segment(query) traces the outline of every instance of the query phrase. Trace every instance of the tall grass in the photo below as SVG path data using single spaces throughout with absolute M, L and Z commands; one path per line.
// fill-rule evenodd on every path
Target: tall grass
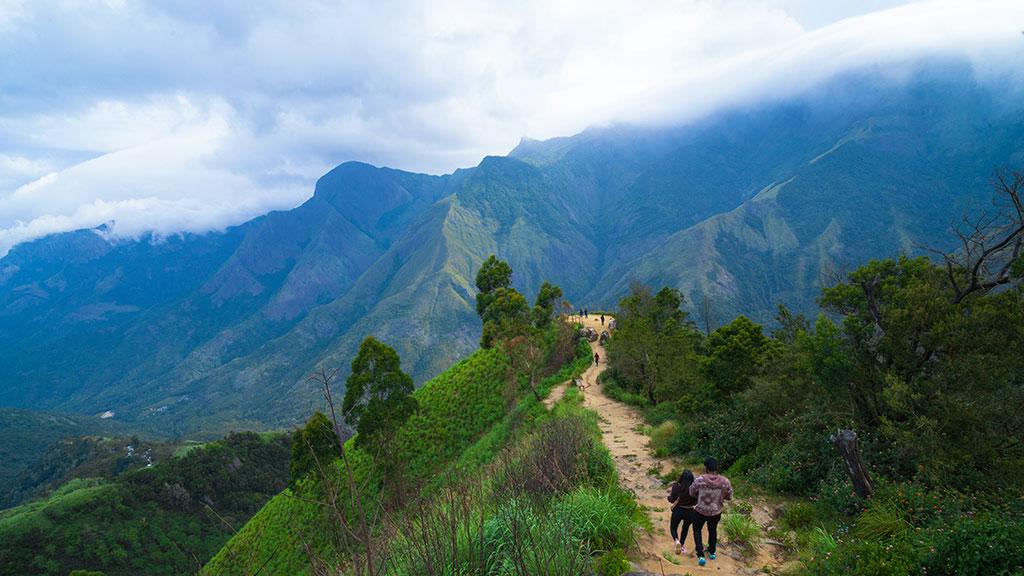
M 760 527 L 751 519 L 740 514 L 727 514 L 722 517 L 720 527 L 729 543 L 738 546 L 743 553 L 749 553 L 755 550 L 759 544 L 761 533 Z

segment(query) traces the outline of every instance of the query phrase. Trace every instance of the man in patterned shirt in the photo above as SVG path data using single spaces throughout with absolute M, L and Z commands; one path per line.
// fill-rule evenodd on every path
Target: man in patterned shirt
M 708 552 L 708 558 L 716 560 L 717 529 L 721 516 L 725 500 L 730 500 L 734 492 L 728 479 L 718 473 L 718 463 L 714 458 L 708 457 L 704 462 L 706 473 L 698 477 L 690 486 L 689 493 L 699 500 L 694 508 L 696 519 L 694 526 L 695 549 L 700 567 L 705 565 L 704 548 L 702 540 L 702 527 L 707 524 L 709 533 Z

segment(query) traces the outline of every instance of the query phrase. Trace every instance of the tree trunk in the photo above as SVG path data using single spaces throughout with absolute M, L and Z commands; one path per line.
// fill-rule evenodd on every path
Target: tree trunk
M 839 451 L 843 458 L 847 473 L 852 481 L 855 492 L 863 498 L 869 498 L 873 493 L 873 486 L 869 478 L 861 456 L 857 436 L 853 430 L 840 430 L 834 435 L 830 439 Z

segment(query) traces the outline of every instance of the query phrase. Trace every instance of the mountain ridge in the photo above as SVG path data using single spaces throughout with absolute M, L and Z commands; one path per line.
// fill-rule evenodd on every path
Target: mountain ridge
M 487 156 L 476 166 L 437 177 L 346 161 L 319 179 L 312 197 L 294 210 L 273 212 L 219 233 L 112 241 L 92 231 L 73 232 L 19 245 L 0 261 L 0 405 L 91 414 L 109 410 L 133 424 L 172 435 L 216 435 L 232 429 L 295 426 L 316 404 L 320 394 L 305 379 L 320 364 L 344 368 L 362 336 L 373 334 L 395 346 L 420 383 L 475 348 L 479 333 L 473 306 L 475 269 L 494 252 L 517 271 L 512 281 L 529 297 L 543 279 L 560 284 L 571 302 L 595 307 L 613 305 L 634 280 L 679 287 L 692 304 L 707 294 L 720 318 L 742 313 L 769 321 L 779 300 L 798 311 L 810 309 L 824 271 L 941 240 L 947 222 L 987 193 L 992 168 L 1024 161 L 1024 124 L 1006 97 L 981 86 L 955 69 L 927 69 L 906 85 L 884 84 L 868 75 L 846 78 L 799 100 L 722 112 L 692 125 L 664 128 L 612 126 L 541 142 L 524 140 L 506 156 Z

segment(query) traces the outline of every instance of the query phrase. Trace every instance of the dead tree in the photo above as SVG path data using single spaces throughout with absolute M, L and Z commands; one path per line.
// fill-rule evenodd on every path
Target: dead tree
M 844 461 L 846 471 L 852 482 L 856 493 L 863 498 L 869 498 L 873 493 L 873 487 L 862 459 L 856 432 L 852 430 L 840 430 L 829 439 L 836 446 Z
M 995 210 L 984 213 L 973 219 L 965 216 L 954 230 L 960 244 L 955 252 L 947 252 L 933 248 L 928 249 L 943 258 L 947 279 L 953 291 L 952 302 L 957 305 L 973 293 L 986 293 L 998 287 L 1014 281 L 1014 266 L 1024 247 L 1024 200 L 1021 196 L 1024 191 L 1024 173 L 1000 170 L 994 175 L 993 186 L 997 194 L 993 204 Z

